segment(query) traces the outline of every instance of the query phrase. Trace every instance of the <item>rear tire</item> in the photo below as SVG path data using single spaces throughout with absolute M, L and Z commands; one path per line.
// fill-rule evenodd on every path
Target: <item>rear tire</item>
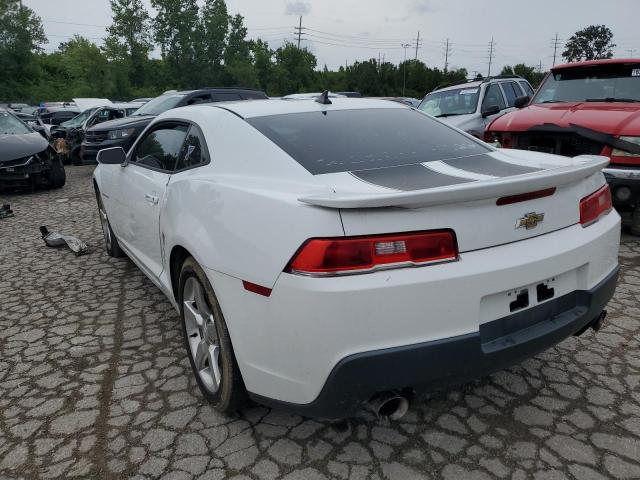
M 51 166 L 47 178 L 50 188 L 56 189 L 60 188 L 64 186 L 66 182 L 66 174 L 63 162 L 60 158 L 56 156 L 51 162 Z
M 636 207 L 633 212 L 631 217 L 630 230 L 632 235 L 636 236 L 640 236 L 640 207 Z
M 182 265 L 179 280 L 179 301 L 184 340 L 192 370 L 199 388 L 205 399 L 212 404 L 215 409 L 224 414 L 232 414 L 247 404 L 248 399 L 244 383 L 236 361 L 230 337 L 223 314 L 211 285 L 202 269 L 192 257 L 188 257 Z
M 75 166 L 82 166 L 83 164 L 80 154 L 80 148 L 78 147 L 70 153 L 70 163 L 74 165 Z
M 105 248 L 108 255 L 115 258 L 121 258 L 125 256 L 111 227 L 108 218 L 99 190 L 95 190 L 97 202 L 102 229 L 105 242 Z

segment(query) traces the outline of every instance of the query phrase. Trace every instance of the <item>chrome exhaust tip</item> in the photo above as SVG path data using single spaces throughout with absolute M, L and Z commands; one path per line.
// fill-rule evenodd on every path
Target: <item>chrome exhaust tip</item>
M 397 420 L 403 417 L 407 412 L 409 408 L 409 401 L 406 397 L 394 392 L 384 392 L 377 395 L 369 401 L 369 406 L 378 418 L 387 418 L 391 420 Z

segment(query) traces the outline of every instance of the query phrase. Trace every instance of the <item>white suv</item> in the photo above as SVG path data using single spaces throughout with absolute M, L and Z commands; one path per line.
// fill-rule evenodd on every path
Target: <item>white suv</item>
M 510 111 L 514 110 L 518 103 L 526 104 L 529 98 L 533 95 L 534 91 L 528 81 L 518 76 L 496 76 L 481 80 L 460 82 L 439 87 L 425 96 L 418 108 L 423 111 L 448 123 L 482 140 L 486 126 L 494 119 Z

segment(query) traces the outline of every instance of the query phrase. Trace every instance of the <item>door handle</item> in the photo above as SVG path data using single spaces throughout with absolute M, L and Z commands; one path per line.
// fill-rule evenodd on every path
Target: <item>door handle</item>
M 145 199 L 151 203 L 153 204 L 157 204 L 159 201 L 159 197 L 151 194 L 145 194 Z

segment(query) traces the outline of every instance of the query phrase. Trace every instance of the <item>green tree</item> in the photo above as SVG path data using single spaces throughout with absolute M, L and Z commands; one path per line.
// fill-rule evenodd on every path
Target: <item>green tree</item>
M 609 28 L 604 25 L 592 25 L 577 32 L 568 40 L 565 50 L 562 55 L 568 62 L 574 62 L 584 60 L 591 60 L 611 58 L 614 55 L 612 50 L 616 45 L 612 42 L 613 34 Z
M 272 78 L 269 84 L 268 91 L 276 95 L 283 95 L 300 92 L 310 91 L 316 89 L 316 74 L 315 70 L 317 63 L 315 55 L 306 48 L 298 49 L 297 46 L 290 42 L 286 42 L 283 46 L 277 49 L 275 53 L 275 64 Z
M 226 4 L 224 0 L 206 0 L 201 12 L 200 24 L 202 33 L 200 37 L 200 64 L 204 66 L 205 70 L 205 74 L 213 83 L 221 81 L 225 48 L 229 31 L 229 18 Z
M 151 27 L 150 17 L 141 0 L 110 0 L 113 18 L 112 25 L 107 28 L 108 36 L 105 40 L 105 51 L 109 59 L 122 64 L 120 68 L 125 70 L 130 83 L 135 87 L 141 87 L 145 84 L 149 53 L 152 48 Z
M 108 60 L 98 46 L 87 39 L 76 34 L 70 41 L 59 44 L 59 62 L 63 69 L 62 73 L 66 82 L 66 97 L 101 97 L 108 98 L 114 94 L 112 72 Z
M 231 64 L 235 62 L 246 62 L 250 61 L 250 44 L 246 39 L 247 33 L 247 29 L 244 25 L 244 16 L 237 14 L 234 16 L 229 18 L 229 32 L 224 57 L 225 64 Z
M 536 89 L 544 77 L 544 73 L 536 71 L 535 67 L 526 66 L 525 64 L 518 64 L 512 67 L 507 65 L 501 70 L 501 75 L 517 75 L 525 79 Z
M 166 64 L 170 81 L 174 88 L 196 88 L 201 86 L 203 72 L 202 67 L 199 63 L 198 46 L 200 42 L 200 34 L 196 31 L 199 24 L 198 8 L 196 0 L 151 0 L 151 3 L 157 14 L 153 22 L 155 34 L 155 38 L 161 49 L 162 57 Z
M 47 41 L 40 18 L 28 7 L 21 7 L 16 0 L 0 0 L 0 70 L 4 79 L 0 84 L 0 98 L 11 100 L 27 99 L 31 97 L 33 83 L 37 81 L 39 71 L 38 64 L 38 54 L 43 49 L 39 46 Z

